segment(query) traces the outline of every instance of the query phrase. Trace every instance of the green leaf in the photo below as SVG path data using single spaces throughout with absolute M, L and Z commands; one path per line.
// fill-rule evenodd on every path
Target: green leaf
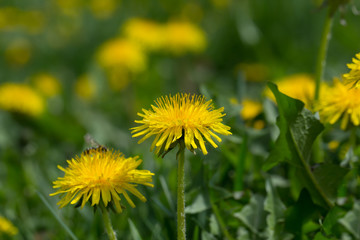
M 188 214 L 195 214 L 206 210 L 210 208 L 210 206 L 205 200 L 203 195 L 201 194 L 197 196 L 193 203 L 185 208 L 185 212 Z
M 267 225 L 268 237 L 267 239 L 271 240 L 280 239 L 278 240 L 283 239 L 281 236 L 283 225 L 279 223 L 284 221 L 284 213 L 286 209 L 285 205 L 283 203 L 278 195 L 278 194 L 272 183 L 271 179 L 266 180 L 266 188 L 267 196 L 264 203 L 264 207 L 265 211 L 268 211 L 269 213 L 266 219 Z
M 355 201 L 357 202 L 354 202 L 353 209 L 347 213 L 344 217 L 339 220 L 339 223 L 345 227 L 356 239 L 360 239 L 360 203 L 359 201 Z
M 278 89 L 276 85 L 272 83 L 268 83 L 269 88 L 272 90 L 277 101 L 279 113 L 277 124 L 280 130 L 280 134 L 276 142 L 275 147 L 271 153 L 263 166 L 264 170 L 268 170 L 281 162 L 286 161 L 296 166 L 301 166 L 298 159 L 301 157 L 306 161 L 310 155 L 311 151 L 311 147 L 315 139 L 321 132 L 324 128 L 323 126 L 308 110 L 304 109 L 304 104 L 300 101 L 289 97 L 281 93 Z M 302 157 L 298 155 L 302 153 Z
M 345 214 L 344 210 L 337 206 L 335 206 L 328 212 L 325 218 L 322 227 L 323 227 L 323 231 L 327 234 L 330 235 L 334 232 L 332 228 L 338 225 L 338 220 L 344 216 Z
M 303 229 L 304 224 L 311 219 L 312 215 L 313 215 L 318 212 L 318 206 L 316 206 L 313 202 L 309 193 L 305 188 L 304 190 L 302 190 L 299 197 L 297 201 L 294 205 L 287 209 L 286 213 L 285 222 L 285 229 L 289 232 L 293 234 L 294 234 L 295 238 L 294 237 L 295 240 L 300 239 L 298 240 L 302 239 Z
M 137 229 L 135 225 L 130 218 L 128 220 L 130 228 L 131 235 L 133 240 L 142 240 L 142 239 L 140 235 L 138 230 Z
M 40 192 L 36 192 L 39 197 L 44 204 L 49 210 L 55 218 L 59 223 L 62 228 L 66 231 L 73 240 L 78 240 L 78 239 L 75 235 L 70 229 L 64 222 L 51 206 L 49 202 L 47 200 Z
M 300 101 L 289 97 L 281 93 L 278 89 L 276 85 L 272 83 L 268 83 L 269 88 L 272 90 L 277 101 L 279 112 L 279 116 L 277 122 L 280 132 L 279 136 L 276 141 L 274 149 L 271 152 L 263 167 L 265 171 L 268 170 L 281 162 L 287 162 L 295 167 L 295 172 L 296 178 L 302 185 L 308 189 L 314 202 L 326 208 L 331 208 L 333 205 L 322 190 L 322 187 L 312 173 L 307 163 L 310 157 L 312 146 L 317 136 L 321 133 L 324 128 L 323 126 L 310 111 L 304 108 L 304 104 Z
M 329 199 L 335 201 L 336 199 L 337 194 L 337 190 L 342 181 L 342 180 L 349 171 L 349 170 L 341 167 L 337 165 L 329 163 L 323 163 L 318 166 L 314 169 L 313 174 L 324 192 Z
M 262 230 L 265 226 L 265 219 L 264 202 L 264 198 L 260 195 L 256 194 L 251 197 L 250 202 L 249 204 L 244 207 L 243 208 L 240 212 L 234 213 L 234 217 L 235 217 L 241 220 L 243 224 L 247 227 L 254 233 L 259 234 L 261 229 Z

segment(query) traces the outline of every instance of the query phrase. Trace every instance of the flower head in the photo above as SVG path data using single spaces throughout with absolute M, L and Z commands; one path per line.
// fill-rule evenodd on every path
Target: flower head
M 296 74 L 284 78 L 276 82 L 278 87 L 279 91 L 290 97 L 300 100 L 304 103 L 306 108 L 311 109 L 314 97 L 315 89 L 315 82 L 312 77 L 306 74 Z M 264 94 L 275 101 L 275 98 L 271 91 L 267 88 Z
M 206 40 L 204 32 L 198 27 L 188 22 L 173 21 L 166 24 L 164 31 L 164 48 L 174 54 L 179 55 L 190 52 L 191 53 L 197 53 L 201 52 L 205 49 L 206 45 Z
M 155 134 L 155 139 L 152 144 L 151 151 L 156 147 L 155 153 L 159 155 L 166 152 L 177 144 L 179 140 L 183 139 L 186 148 L 192 151 L 199 146 L 204 154 L 208 154 L 205 145 L 205 140 L 209 142 L 213 147 L 217 147 L 212 137 L 221 143 L 221 140 L 215 133 L 226 135 L 231 135 L 230 128 L 222 123 L 222 117 L 226 115 L 223 113 L 224 107 L 215 110 L 211 100 L 206 101 L 204 97 L 200 95 L 180 94 L 179 93 L 174 96 L 167 96 L 159 98 L 155 101 L 155 107 L 153 104 L 151 110 L 147 110 L 143 109 L 143 113 L 137 113 L 143 120 L 136 120 L 135 122 L 143 125 L 132 128 L 133 137 L 145 135 L 139 142 L 140 143 Z
M 93 80 L 90 75 L 86 74 L 79 76 L 75 83 L 75 91 L 76 93 L 81 99 L 86 100 L 90 100 L 95 96 L 96 92 L 96 86 Z
M 33 81 L 36 89 L 40 92 L 47 97 L 52 97 L 58 95 L 60 91 L 61 87 L 59 80 L 53 76 L 49 74 L 45 73 L 41 73 L 33 77 Z
M 357 127 L 360 123 L 360 89 L 356 88 L 351 88 L 345 85 L 336 78 L 333 86 L 327 86 L 321 91 L 319 100 L 315 105 L 315 109 L 313 110 L 319 111 L 321 122 L 333 124 L 342 118 L 341 123 L 341 129 L 346 129 L 349 120 Z
M 0 217 L 0 237 L 4 234 L 11 236 L 13 236 L 17 234 L 18 233 L 18 229 L 8 220 L 5 218 L 1 216 Z
M 0 109 L 3 109 L 7 111 L 15 112 L 35 117 L 43 113 L 45 106 L 44 99 L 31 88 L 25 84 L 9 83 L 5 83 L 0 86 Z
M 125 36 L 133 41 L 138 43 L 145 48 L 151 50 L 156 50 L 160 49 L 163 45 L 164 39 L 164 27 L 156 22 L 150 20 L 137 18 L 132 18 L 125 23 L 124 28 L 124 32 Z
M 137 184 L 153 187 L 152 180 L 153 173 L 147 170 L 141 170 L 135 169 L 140 165 L 142 161 L 136 157 L 125 158 L 122 153 L 101 147 L 93 149 L 90 149 L 72 159 L 67 161 L 69 165 L 66 169 L 60 166 L 57 167 L 65 173 L 64 177 L 60 177 L 53 183 L 55 188 L 60 189 L 53 193 L 49 196 L 60 194 L 64 196 L 58 203 L 61 208 L 68 204 L 81 204 L 82 208 L 88 200 L 92 206 L 99 205 L 101 200 L 106 208 L 109 204 L 114 204 L 117 212 L 121 212 L 122 208 L 120 204 L 120 194 L 123 195 L 132 208 L 136 206 L 128 195 L 128 191 L 145 203 L 146 199 L 136 188 Z
M 356 56 L 357 57 L 352 59 L 353 63 L 347 64 L 347 65 L 350 70 L 350 72 L 345 74 L 343 74 L 343 79 L 345 84 L 351 84 L 355 87 L 358 88 L 360 85 L 360 53 L 356 54 Z
M 99 50 L 98 55 L 98 61 L 102 67 L 107 68 L 123 68 L 131 72 L 135 73 L 140 72 L 144 70 L 146 66 L 146 55 L 138 44 L 128 40 L 118 38 L 118 39 L 109 40 L 102 45 Z

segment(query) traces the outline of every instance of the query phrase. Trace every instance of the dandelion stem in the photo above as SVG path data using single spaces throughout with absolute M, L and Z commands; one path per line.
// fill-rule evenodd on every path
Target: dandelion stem
M 180 141 L 179 148 L 179 150 L 176 155 L 178 163 L 178 167 L 177 186 L 177 239 L 180 240 L 185 240 L 186 238 L 186 232 L 185 211 L 185 204 L 184 183 L 184 159 L 185 145 L 183 141 Z
M 315 88 L 314 101 L 316 102 L 319 98 L 321 83 L 323 80 L 326 63 L 326 59 L 328 46 L 329 41 L 331 37 L 331 33 L 333 18 L 333 14 L 329 7 L 328 12 L 325 21 L 322 33 L 321 38 L 320 46 L 317 58 L 316 66 L 315 81 Z M 313 152 L 314 162 L 319 163 L 323 161 L 323 153 L 321 150 L 321 135 L 314 141 Z
M 322 32 L 320 46 L 317 58 L 316 66 L 315 85 L 316 83 L 315 92 L 315 100 L 318 100 L 320 91 L 321 83 L 323 79 L 324 72 L 326 64 L 326 58 L 328 46 L 329 41 L 331 37 L 331 32 L 333 19 L 333 15 L 331 12 L 330 8 L 329 8 L 325 21 L 324 26 Z
M 105 227 L 109 238 L 111 240 L 116 240 L 116 235 L 114 231 L 112 226 L 111 221 L 108 210 L 106 208 L 103 203 L 99 204 L 100 208 L 101 208 L 104 224 Z

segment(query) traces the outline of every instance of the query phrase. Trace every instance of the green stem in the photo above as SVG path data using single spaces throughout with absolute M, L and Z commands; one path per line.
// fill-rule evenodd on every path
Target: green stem
M 247 138 L 248 138 L 246 133 L 244 133 L 243 137 L 243 141 L 241 146 L 239 155 L 237 159 L 236 169 L 235 182 L 234 189 L 235 191 L 239 191 L 243 190 L 243 182 L 244 176 L 245 162 L 247 151 Z
M 227 227 L 221 216 L 217 206 L 216 207 L 215 203 L 211 202 L 211 206 L 213 210 L 213 212 L 220 226 L 220 228 L 222 232 L 227 240 L 235 240 L 230 234 L 227 229 Z
M 315 87 L 314 102 L 316 102 L 319 98 L 321 83 L 323 80 L 326 63 L 326 58 L 328 46 L 329 41 L 331 37 L 331 32 L 333 19 L 333 15 L 331 12 L 330 8 L 329 8 L 325 21 L 321 37 L 320 47 L 319 50 L 316 64 L 315 83 Z M 323 161 L 323 152 L 321 148 L 321 134 L 315 141 L 313 147 L 313 153 L 314 161 L 315 163 L 319 163 Z M 311 107 L 312 109 L 314 103 L 313 103 Z
M 176 156 L 177 158 L 178 163 L 177 190 L 177 239 L 180 240 L 185 240 L 186 238 L 186 232 L 185 211 L 185 204 L 184 183 L 184 160 L 185 146 L 183 141 L 180 141 L 179 148 L 179 150 Z
M 329 7 L 328 13 L 324 24 L 324 25 L 321 37 L 320 47 L 316 64 L 315 87 L 315 101 L 318 100 L 320 91 L 321 83 L 323 79 L 325 67 L 326 65 L 326 58 L 328 46 L 329 41 L 331 37 L 331 31 L 333 19 L 333 13 L 332 15 Z
M 105 228 L 106 228 L 107 233 L 110 240 L 116 240 L 116 235 L 114 231 L 112 226 L 111 221 L 108 210 L 106 208 L 101 202 L 99 205 L 102 212 L 103 219 Z

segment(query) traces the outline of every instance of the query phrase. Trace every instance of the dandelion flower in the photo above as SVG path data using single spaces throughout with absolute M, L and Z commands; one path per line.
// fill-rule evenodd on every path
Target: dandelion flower
M 262 106 L 261 103 L 248 99 L 244 99 L 242 102 L 242 106 L 241 115 L 244 120 L 249 120 L 253 119 L 258 115 L 260 114 L 262 110 Z
M 45 73 L 42 73 L 35 76 L 34 76 L 32 80 L 35 86 L 35 88 L 45 96 L 48 97 L 53 97 L 59 94 L 61 87 L 59 80 L 53 76 L 49 74 Z
M 143 109 L 143 113 L 137 113 L 143 120 L 136 120 L 135 122 L 143 125 L 132 128 L 133 137 L 145 135 L 139 142 L 140 143 L 155 134 L 155 139 L 152 144 L 151 151 L 156 147 L 155 153 L 159 155 L 175 146 L 181 138 L 184 141 L 186 148 L 192 151 L 200 147 L 203 153 L 207 154 L 204 141 L 208 141 L 215 149 L 217 146 L 212 137 L 221 143 L 221 139 L 215 134 L 231 135 L 230 128 L 222 123 L 222 117 L 226 115 L 223 113 L 224 107 L 215 110 L 211 100 L 206 101 L 204 97 L 200 95 L 180 94 L 179 93 L 174 96 L 167 96 L 159 98 L 155 101 L 155 107 L 153 104 L 151 110 L 147 110 Z
M 360 85 L 360 53 L 356 54 L 356 56 L 357 57 L 352 59 L 353 63 L 347 64 L 347 65 L 350 70 L 350 72 L 345 74 L 343 74 L 343 79 L 345 84 L 351 84 L 355 87 L 358 88 Z
M 75 85 L 75 91 L 78 96 L 84 100 L 89 100 L 93 98 L 95 96 L 96 92 L 96 86 L 92 79 L 90 75 L 86 74 L 85 74 L 83 75 L 82 75 L 76 80 Z
M 305 74 L 295 74 L 276 81 L 279 91 L 292 98 L 298 99 L 304 103 L 306 108 L 311 109 L 312 107 L 314 97 L 315 87 L 315 82 L 313 78 L 309 75 Z M 265 91 L 265 95 L 274 101 L 275 101 L 275 97 L 268 87 Z
M 59 177 L 53 184 L 53 188 L 58 189 L 55 193 L 50 194 L 50 196 L 61 194 L 62 198 L 58 203 L 61 208 L 68 204 L 80 204 L 82 208 L 88 200 L 92 206 L 101 204 L 101 200 L 106 208 L 110 204 L 114 204 L 117 212 L 122 212 L 120 201 L 120 194 L 123 195 L 132 208 L 136 206 L 128 195 L 128 191 L 143 201 L 147 200 L 136 188 L 138 184 L 153 187 L 152 180 L 153 173 L 147 170 L 140 170 L 136 169 L 143 161 L 136 157 L 125 158 L 121 152 L 110 150 L 104 151 L 104 148 L 96 148 L 84 152 L 79 156 L 67 161 L 69 166 L 66 169 L 60 166 L 57 167 L 65 173 L 64 177 Z
M 133 41 L 138 43 L 147 49 L 152 50 L 159 50 L 163 46 L 164 38 L 164 27 L 156 22 L 150 20 L 138 18 L 132 18 L 127 21 L 124 25 L 123 29 L 125 36 Z
M 102 67 L 107 68 L 123 68 L 131 72 L 136 73 L 140 72 L 144 70 L 146 66 L 146 56 L 145 54 L 139 45 L 131 41 L 123 39 L 114 39 L 106 42 L 100 47 L 98 54 L 98 61 Z
M 341 129 L 346 129 L 349 119 L 353 125 L 358 126 L 360 123 L 360 89 L 356 88 L 350 88 L 342 83 L 338 79 L 334 79 L 334 86 L 326 86 L 323 91 L 321 91 L 319 100 L 315 105 L 315 110 L 319 112 L 321 121 L 326 123 L 335 124 L 341 117 Z
M 7 110 L 5 111 L 15 112 L 35 117 L 40 115 L 44 112 L 45 106 L 44 99 L 31 88 L 25 84 L 9 83 L 5 83 L 0 86 L 0 109 Z
M 11 236 L 13 236 L 17 234 L 18 233 L 18 229 L 8 220 L 5 218 L 1 216 L 0 217 L 0 237 L 4 234 Z
M 188 22 L 174 21 L 168 23 L 165 25 L 164 40 L 165 41 L 164 46 L 165 50 L 167 50 L 176 55 L 181 55 L 189 52 L 192 53 L 197 53 L 201 52 L 205 49 L 206 45 L 206 40 L 205 33 L 197 26 Z

